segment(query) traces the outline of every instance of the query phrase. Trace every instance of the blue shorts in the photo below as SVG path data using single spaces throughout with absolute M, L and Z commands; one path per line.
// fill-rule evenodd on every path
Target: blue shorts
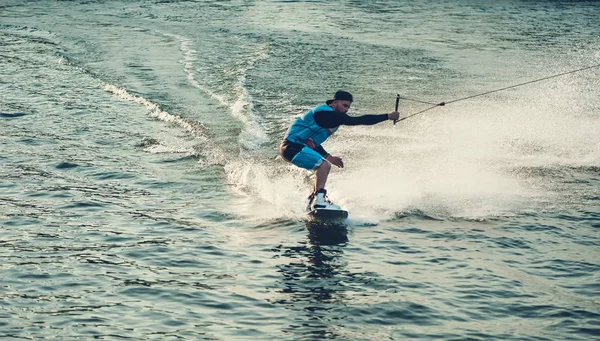
M 295 143 L 287 140 L 283 140 L 280 147 L 280 155 L 287 161 L 299 167 L 309 170 L 313 170 L 321 166 L 324 160 L 323 156 L 317 152 L 306 145 L 299 143 Z
M 291 163 L 299 167 L 309 170 L 313 170 L 319 167 L 325 159 L 321 155 L 306 145 L 305 147 L 292 158 Z

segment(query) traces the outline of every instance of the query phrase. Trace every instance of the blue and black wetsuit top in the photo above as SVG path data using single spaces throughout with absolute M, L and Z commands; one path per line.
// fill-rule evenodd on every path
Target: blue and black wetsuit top
M 280 152 L 283 158 L 289 161 L 303 148 L 307 146 L 316 151 L 325 158 L 328 154 L 321 144 L 330 136 L 342 125 L 373 125 L 388 120 L 388 114 L 351 116 L 346 113 L 334 111 L 329 105 L 323 104 L 309 111 L 303 116 L 297 119 L 288 130 L 282 143 Z

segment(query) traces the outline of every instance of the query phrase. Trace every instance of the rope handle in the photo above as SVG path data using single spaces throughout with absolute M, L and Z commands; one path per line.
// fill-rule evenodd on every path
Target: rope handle
M 395 104 L 395 112 L 399 111 L 398 110 L 400 98 L 400 94 L 397 94 Z M 394 126 L 399 120 L 397 119 L 393 121 Z

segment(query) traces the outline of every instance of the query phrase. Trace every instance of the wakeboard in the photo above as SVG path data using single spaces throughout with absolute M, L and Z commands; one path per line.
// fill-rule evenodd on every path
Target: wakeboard
M 343 220 L 348 218 L 348 212 L 342 209 L 338 210 L 326 209 L 313 209 L 308 212 L 308 216 L 313 219 L 324 221 L 336 221 Z

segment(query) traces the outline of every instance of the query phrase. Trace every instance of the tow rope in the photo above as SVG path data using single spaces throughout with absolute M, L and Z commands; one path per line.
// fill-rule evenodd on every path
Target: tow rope
M 530 84 L 557 77 L 575 73 L 594 68 L 600 67 L 600 64 L 594 65 L 550 76 L 529 81 L 522 83 L 501 88 L 457 99 L 450 101 L 441 102 L 437 104 L 425 101 L 403 97 L 398 93 L 396 97 L 395 111 L 398 111 L 398 107 L 400 99 L 420 103 L 433 105 L 430 107 L 425 109 L 394 121 L 394 124 L 398 122 L 423 113 L 430 110 L 440 106 L 444 106 L 448 104 L 454 103 L 472 98 L 486 95 L 497 92 Z

